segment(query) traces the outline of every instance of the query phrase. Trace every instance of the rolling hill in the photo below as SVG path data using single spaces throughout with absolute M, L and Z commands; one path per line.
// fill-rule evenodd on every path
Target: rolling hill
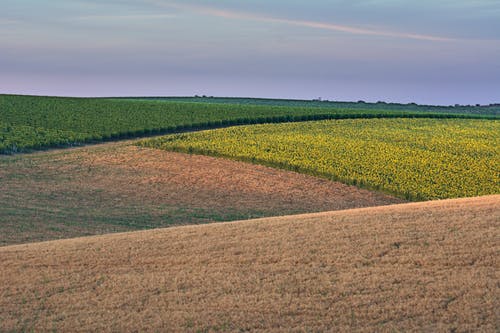
M 382 193 L 368 191 L 340 183 L 292 172 L 240 162 L 204 156 L 183 154 L 133 146 L 128 142 L 112 142 L 98 145 L 0 157 L 0 246 L 118 232 L 122 232 L 190 224 L 195 224 L 324 211 L 340 210 L 398 203 L 403 201 Z
M 190 331 L 195 332 L 236 331 L 284 332 L 297 331 L 435 331 L 460 332 L 473 331 L 494 332 L 500 330 L 499 313 L 500 288 L 498 283 L 500 240 L 498 232 L 500 221 L 500 194 L 492 196 L 405 204 L 197 226 L 188 226 L 2 247 L 0 251 L 0 331 Z

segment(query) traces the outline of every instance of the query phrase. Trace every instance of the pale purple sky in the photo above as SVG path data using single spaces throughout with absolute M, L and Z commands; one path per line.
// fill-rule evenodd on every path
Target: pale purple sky
M 257 0 L 236 1 L 100 0 L 3 0 L 0 15 L 0 93 L 84 96 L 169 96 L 188 95 L 245 96 L 308 99 L 319 97 L 336 100 L 352 100 L 410 102 L 430 104 L 485 104 L 500 102 L 500 0 L 422 0 L 418 1 L 388 0 L 273 1 Z

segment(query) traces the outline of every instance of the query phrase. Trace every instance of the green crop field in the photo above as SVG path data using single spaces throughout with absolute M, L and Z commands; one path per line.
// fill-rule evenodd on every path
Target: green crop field
M 449 106 L 421 105 L 414 103 L 403 104 L 382 102 L 372 103 L 362 101 L 354 102 L 349 102 L 322 100 L 299 100 L 279 99 L 257 98 L 219 97 L 198 96 L 196 97 L 149 97 L 121 98 L 128 100 L 146 100 L 187 102 L 208 103 L 231 104 L 257 105 L 274 106 L 303 107 L 337 108 L 354 110 L 358 109 L 371 110 L 385 110 L 418 112 L 447 113 L 476 114 L 500 115 L 500 104 L 480 105 L 459 105 Z
M 30 96 L 0 95 L 0 153 L 5 154 L 52 147 L 76 145 L 83 143 L 145 136 L 187 130 L 213 128 L 234 125 L 327 119 L 350 118 L 406 117 L 497 117 L 494 115 L 484 115 L 412 112 L 406 111 L 352 109 L 262 105 L 215 103 L 193 103 L 181 101 L 175 101 L 127 99 L 35 97 Z
M 473 196 L 500 193 L 500 122 L 495 120 L 437 119 L 358 119 L 354 120 L 322 121 L 248 126 L 174 135 L 142 141 L 140 145 L 169 150 L 218 156 L 268 165 L 324 177 L 372 189 L 380 190 L 413 200 L 419 200 Z

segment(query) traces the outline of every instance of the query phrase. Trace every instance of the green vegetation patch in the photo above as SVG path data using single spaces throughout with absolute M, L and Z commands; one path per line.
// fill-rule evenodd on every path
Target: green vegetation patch
M 362 101 L 354 102 L 331 101 L 318 99 L 314 100 L 300 100 L 280 99 L 258 98 L 222 97 L 197 96 L 193 97 L 147 97 L 121 98 L 129 100 L 145 100 L 170 101 L 177 101 L 207 103 L 232 104 L 261 105 L 299 107 L 316 107 L 329 108 L 352 109 L 377 110 L 412 111 L 439 113 L 454 113 L 492 115 L 500 115 L 500 104 L 478 105 L 452 105 L 448 106 L 424 105 L 413 103 L 401 104 L 403 103 L 389 103 L 381 101 L 374 103 Z
M 169 150 L 217 156 L 267 165 L 324 177 L 367 188 L 388 192 L 410 200 L 422 200 L 474 196 L 500 193 L 500 133 L 500 122 L 495 120 L 435 119 L 352 119 L 354 120 L 322 121 L 248 126 L 174 135 L 142 141 L 139 145 Z
M 214 128 L 235 125 L 329 119 L 354 118 L 403 117 L 483 117 L 486 115 L 466 115 L 385 110 L 376 110 L 283 106 L 275 105 L 252 105 L 242 104 L 192 103 L 180 101 L 133 100 L 121 99 L 39 97 L 29 96 L 0 95 L 0 154 L 6 154 L 53 147 L 75 145 L 83 143 L 139 137 L 190 130 Z M 497 117 L 491 114 L 486 117 Z

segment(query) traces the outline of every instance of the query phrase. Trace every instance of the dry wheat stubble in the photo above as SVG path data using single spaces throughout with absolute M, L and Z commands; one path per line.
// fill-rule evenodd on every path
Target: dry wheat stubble
M 0 306 L 1 330 L 134 331 L 346 331 L 455 331 L 459 332 L 476 331 L 494 332 L 499 330 L 498 301 L 500 195 L 487 197 L 418 203 L 200 226 L 190 226 L 5 247 L 0 248 Z

